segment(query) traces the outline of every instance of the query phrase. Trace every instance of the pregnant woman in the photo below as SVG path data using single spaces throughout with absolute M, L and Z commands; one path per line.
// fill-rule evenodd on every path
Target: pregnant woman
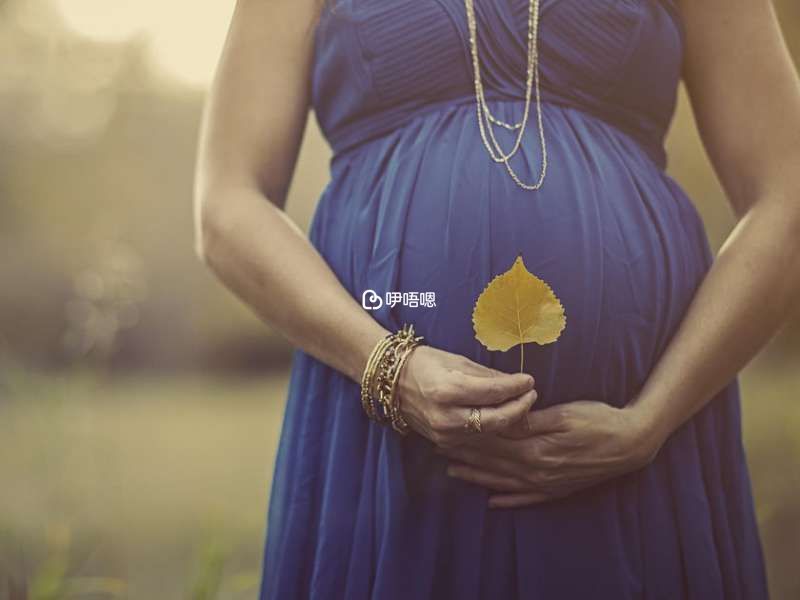
M 769 0 L 334 0 L 238 0 L 202 127 L 196 184 L 197 252 L 222 281 L 296 347 L 270 499 L 260 598 L 277 600 L 328 599 L 763 600 L 767 586 L 740 426 L 739 371 L 784 323 L 800 292 L 800 87 Z M 490 280 L 510 267 L 517 256 L 559 296 L 567 324 L 555 343 L 525 346 L 524 374 L 516 352 L 490 352 L 476 340 L 471 319 L 474 302 Z M 738 221 L 715 260 L 694 204 L 665 172 L 664 136 L 672 119 L 679 80 L 685 80 L 703 140 Z M 329 182 L 320 197 L 307 239 L 282 211 L 311 106 L 333 152 Z M 424 338 L 387 371 L 399 379 L 393 396 L 400 420 L 387 423 L 367 414 L 373 381 L 369 364 L 386 343 L 403 345 L 405 324 Z M 421 293 L 426 305 L 376 301 L 410 292 Z

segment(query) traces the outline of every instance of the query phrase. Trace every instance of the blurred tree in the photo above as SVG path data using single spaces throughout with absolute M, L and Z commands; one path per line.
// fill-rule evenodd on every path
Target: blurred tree
M 191 208 L 193 165 L 203 92 L 154 71 L 147 40 L 139 35 L 111 42 L 90 40 L 71 31 L 48 0 L 8 0 L 0 5 L 0 108 L 0 219 L 0 335 L 7 352 L 28 363 L 45 366 L 67 365 L 73 361 L 100 358 L 111 367 L 262 369 L 272 365 L 285 365 L 290 355 L 288 346 L 217 282 L 194 256 Z M 731 213 L 706 158 L 683 95 L 668 143 L 671 173 L 685 187 L 703 215 L 713 246 L 718 247 L 733 224 Z M 289 213 L 305 227 L 327 178 L 330 150 L 311 118 L 288 203 Z M 784 0 L 778 4 L 788 41 L 796 57 L 800 51 L 800 3 Z M 796 320 L 768 350 L 775 356 L 795 355 L 800 349 L 800 320 Z M 123 259 L 114 254 L 122 251 L 128 264 L 136 264 L 136 283 L 123 292 L 110 264 Z M 120 293 L 133 293 L 135 298 L 117 297 Z

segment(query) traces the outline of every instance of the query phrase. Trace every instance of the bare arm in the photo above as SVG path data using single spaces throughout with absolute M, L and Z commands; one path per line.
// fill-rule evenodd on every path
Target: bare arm
M 316 0 L 238 1 L 205 110 L 198 154 L 195 194 L 196 251 L 224 283 L 291 342 L 357 381 L 372 347 L 387 332 L 357 305 L 313 246 L 282 210 L 307 122 L 310 99 L 309 74 L 313 48 L 313 26 L 317 11 Z
M 204 115 L 197 162 L 195 193 L 196 251 L 223 283 L 292 343 L 358 382 L 371 349 L 388 332 L 355 301 L 308 239 L 284 213 L 283 207 L 309 113 L 310 95 L 310 71 L 313 55 L 313 30 L 320 0 L 238 0 Z M 461 356 L 424 346 L 413 350 L 400 375 L 401 408 L 411 428 L 440 444 L 454 444 L 464 435 L 462 427 L 471 406 L 487 405 L 481 417 L 485 432 L 499 431 L 522 417 L 534 402 L 533 378 L 523 374 L 504 375 Z
M 681 325 L 634 404 L 661 438 L 669 434 L 719 392 L 780 328 L 800 299 L 800 92 L 800 85 L 770 0 L 704 0 L 681 3 L 688 34 L 685 79 L 704 144 L 737 216 L 737 222 L 696 294 Z

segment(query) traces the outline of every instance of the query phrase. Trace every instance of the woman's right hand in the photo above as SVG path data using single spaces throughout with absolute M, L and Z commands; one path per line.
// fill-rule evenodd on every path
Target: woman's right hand
M 479 434 L 464 428 L 472 408 L 480 408 L 481 432 L 493 434 L 507 430 L 526 415 L 537 397 L 532 376 L 524 373 L 507 374 L 474 362 L 463 356 L 420 344 L 413 350 L 402 367 L 398 383 L 400 410 L 409 427 L 441 447 L 446 448 L 457 446 Z

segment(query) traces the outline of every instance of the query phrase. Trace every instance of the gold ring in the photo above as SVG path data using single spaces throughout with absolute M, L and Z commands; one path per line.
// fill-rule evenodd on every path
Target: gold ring
M 472 408 L 465 424 L 465 429 L 471 432 L 480 433 L 481 431 L 480 408 Z

